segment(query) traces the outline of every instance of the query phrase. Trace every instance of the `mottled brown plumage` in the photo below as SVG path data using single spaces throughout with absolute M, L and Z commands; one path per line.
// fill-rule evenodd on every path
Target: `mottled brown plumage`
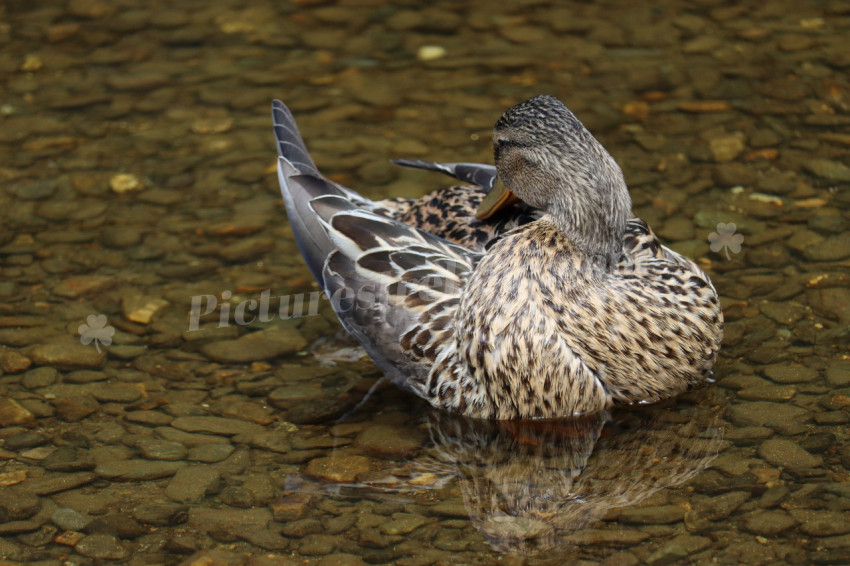
M 662 246 L 643 220 L 629 219 L 631 204 L 622 174 L 614 160 L 562 103 L 550 96 L 538 96 L 507 110 L 494 129 L 496 168 L 506 187 L 536 211 L 521 207 L 513 216 L 479 223 L 473 216 L 484 190 L 471 188 L 432 194 L 421 201 L 385 201 L 377 204 L 323 178 L 309 157 L 289 111 L 278 101 L 273 107 L 282 193 L 299 247 L 347 329 L 394 382 L 427 399 L 433 406 L 475 417 L 493 419 L 557 417 L 596 412 L 615 404 L 650 402 L 675 395 L 706 378 L 714 362 L 722 334 L 722 316 L 715 291 L 705 274 L 691 261 Z M 416 164 L 412 165 L 442 171 L 467 181 L 495 177 L 491 167 L 472 164 Z
M 447 240 L 475 251 L 483 251 L 501 235 L 517 227 L 540 217 L 541 212 L 522 204 L 515 207 L 508 213 L 483 221 L 476 219 L 475 213 L 488 191 L 489 187 L 474 185 L 462 185 L 436 190 L 419 199 L 390 199 L 379 203 L 391 211 L 390 216 L 400 222 L 434 234 Z

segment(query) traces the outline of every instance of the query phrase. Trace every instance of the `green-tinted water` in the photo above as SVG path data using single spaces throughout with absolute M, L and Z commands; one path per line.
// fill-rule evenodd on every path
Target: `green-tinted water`
M 848 48 L 850 9 L 846 3 L 786 2 L 547 3 L 438 2 L 427 8 L 364 2 L 215 2 L 147 3 L 70 0 L 65 4 L 14 1 L 0 5 L 0 513 L 0 557 L 13 562 L 173 564 L 503 564 L 850 563 L 849 413 L 850 207 Z M 372 198 L 421 195 L 448 182 L 439 176 L 394 168 L 388 158 L 490 162 L 489 128 L 509 105 L 544 91 L 563 99 L 624 167 L 637 215 L 647 220 L 666 244 L 700 262 L 723 297 L 727 334 L 713 384 L 664 405 L 625 410 L 574 423 L 477 425 L 433 412 L 422 402 L 379 381 L 380 373 L 343 334 L 324 301 L 312 316 L 314 284 L 293 243 L 278 192 L 269 108 L 272 97 L 289 104 L 322 171 Z M 236 324 L 251 313 L 268 289 L 270 320 Z

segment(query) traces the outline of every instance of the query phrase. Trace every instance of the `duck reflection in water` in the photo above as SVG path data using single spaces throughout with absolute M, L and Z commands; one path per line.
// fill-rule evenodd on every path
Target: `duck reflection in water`
M 416 421 L 428 431 L 429 439 L 417 454 L 404 462 L 386 462 L 385 474 L 372 474 L 356 483 L 318 483 L 291 476 L 290 492 L 325 494 L 335 499 L 375 500 L 390 503 L 429 505 L 458 501 L 454 486 L 458 487 L 473 527 L 485 537 L 492 548 L 502 553 L 531 555 L 551 549 L 567 550 L 588 541 L 583 529 L 607 529 L 601 519 L 616 517 L 617 509 L 636 505 L 662 489 L 680 486 L 708 467 L 726 443 L 722 406 L 704 388 L 673 401 L 607 411 L 580 418 L 524 421 L 490 421 L 468 418 L 428 408 L 425 414 L 404 425 L 405 430 Z
M 661 405 L 599 414 L 572 420 L 495 422 L 463 419 L 435 412 L 428 418 L 433 445 L 432 473 L 454 469 L 471 521 L 497 551 L 518 553 L 532 553 L 563 545 L 572 546 L 571 535 L 603 518 L 610 510 L 636 504 L 663 488 L 679 485 L 706 468 L 718 453 L 722 444 L 723 422 L 715 410 L 693 406 L 693 414 L 671 411 Z
M 393 474 L 380 479 L 375 477 L 358 484 L 326 484 L 320 489 L 331 496 L 399 502 L 433 503 L 433 498 L 422 492 L 437 493 L 442 501 L 453 495 L 453 485 L 457 483 L 472 524 L 496 551 L 514 554 L 534 554 L 546 550 L 571 548 L 582 541 L 582 529 L 605 527 L 596 523 L 619 508 L 638 504 L 661 489 L 681 485 L 707 467 L 723 447 L 724 422 L 717 407 L 712 407 L 704 391 L 691 393 L 697 403 L 672 402 L 612 411 L 575 419 L 523 421 L 487 421 L 470 419 L 431 409 L 424 418 L 431 439 L 422 452 L 407 463 L 408 478 Z M 294 489 L 311 491 L 319 486 L 306 484 Z

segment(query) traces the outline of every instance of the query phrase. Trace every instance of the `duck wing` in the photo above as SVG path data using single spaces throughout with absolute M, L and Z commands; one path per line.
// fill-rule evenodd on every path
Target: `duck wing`
M 348 189 L 324 178 L 311 159 L 290 111 L 281 101 L 274 101 L 272 110 L 275 136 L 279 154 L 278 168 L 282 194 L 297 244 L 311 271 L 325 292 L 344 328 L 361 343 L 372 359 L 396 384 L 422 394 L 429 369 L 446 344 L 453 339 L 453 316 L 468 276 L 482 255 L 386 216 L 384 208 Z
M 281 192 L 297 245 L 311 272 L 323 288 L 322 272 L 327 256 L 334 250 L 334 246 L 328 237 L 323 226 L 310 206 L 312 200 L 321 196 L 334 195 L 348 201 L 352 206 L 375 211 L 385 210 L 374 202 L 343 186 L 328 180 L 319 172 L 307 149 L 291 112 L 283 102 L 275 99 L 272 104 L 273 129 L 279 158 L 278 165 L 278 173 Z
M 454 315 L 468 277 L 480 258 L 479 254 L 418 229 L 369 211 L 352 209 L 338 197 L 322 197 L 313 201 L 313 206 L 325 225 L 328 235 L 337 248 L 328 258 L 323 271 L 326 292 L 342 324 L 363 346 L 379 367 L 397 384 L 424 396 L 428 373 L 439 355 L 454 339 Z

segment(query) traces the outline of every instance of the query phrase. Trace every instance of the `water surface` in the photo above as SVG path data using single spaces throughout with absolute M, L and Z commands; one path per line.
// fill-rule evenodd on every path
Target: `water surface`
M 850 399 L 850 285 L 848 56 L 849 8 L 841 2 L 668 2 L 651 7 L 618 0 L 598 3 L 434 3 L 428 8 L 365 2 L 182 2 L 177 5 L 72 0 L 67 3 L 6 2 L 0 9 L 0 462 L 0 556 L 11 562 L 173 564 L 499 564 L 850 563 L 850 452 L 845 447 Z M 697 261 L 710 275 L 722 298 L 727 325 L 715 383 L 659 406 L 628 409 L 570 423 L 482 424 L 452 418 L 387 385 L 341 330 L 324 301 L 309 311 L 316 287 L 297 253 L 279 196 L 268 104 L 276 97 L 290 105 L 318 165 L 329 176 L 373 198 L 421 195 L 448 182 L 440 176 L 395 168 L 389 158 L 490 162 L 491 126 L 508 106 L 541 92 L 562 98 L 623 166 L 637 215 L 647 220 L 665 243 Z M 260 301 L 269 296 L 270 316 L 237 325 L 250 301 Z M 190 327 L 194 296 L 203 314 Z

